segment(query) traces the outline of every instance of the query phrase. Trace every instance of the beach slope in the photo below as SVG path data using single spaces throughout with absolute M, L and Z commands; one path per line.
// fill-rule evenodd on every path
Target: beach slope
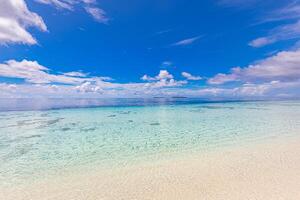
M 92 172 L 83 172 L 79 174 L 67 175 L 40 181 L 30 185 L 3 189 L 0 190 L 0 199 L 11 200 L 47 200 L 60 200 L 64 199 L 81 200 L 140 199 L 159 199 L 163 200 L 186 199 L 238 200 L 242 199 L 269 200 L 296 200 L 300 199 L 300 138 L 291 138 L 289 139 L 273 139 L 267 142 L 239 147 L 227 147 L 216 151 L 174 158 L 162 161 L 142 163 L 128 167 L 116 169 L 96 170 Z

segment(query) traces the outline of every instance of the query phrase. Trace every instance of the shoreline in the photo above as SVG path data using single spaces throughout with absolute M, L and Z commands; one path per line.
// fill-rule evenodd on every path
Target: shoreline
M 17 186 L 13 188 L 0 188 L 0 199 L 13 200 L 30 199 L 34 200 L 53 199 L 76 199 L 80 200 L 113 199 L 211 199 L 289 199 L 300 199 L 300 140 L 299 136 L 286 138 L 281 137 L 253 144 L 249 144 L 238 147 L 230 147 L 217 151 L 188 155 L 184 157 L 175 157 L 167 160 L 163 160 L 144 163 L 117 169 L 97 169 L 90 171 L 82 171 L 78 174 L 68 174 L 53 178 L 38 181 L 30 185 Z

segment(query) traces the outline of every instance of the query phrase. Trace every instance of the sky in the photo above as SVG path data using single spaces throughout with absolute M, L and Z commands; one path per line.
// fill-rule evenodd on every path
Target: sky
M 158 97 L 183 96 L 210 99 L 294 99 L 300 97 L 300 0 L 294 0 L 173 0 L 132 0 L 128 1 L 114 0 L 107 1 L 101 0 L 0 0 L 0 98 L 35 98 L 40 97 L 55 98 Z

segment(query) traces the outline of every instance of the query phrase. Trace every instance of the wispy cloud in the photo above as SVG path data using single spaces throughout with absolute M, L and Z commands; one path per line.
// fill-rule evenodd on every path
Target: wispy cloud
M 260 21 L 260 23 L 272 22 L 276 21 L 280 21 L 294 19 L 299 19 L 300 17 L 300 2 L 298 1 L 291 1 L 288 5 L 278 9 L 273 10 L 265 15 Z
M 173 65 L 174 64 L 170 61 L 165 61 L 161 63 L 161 66 L 164 67 L 169 67 Z
M 106 24 L 108 23 L 109 19 L 106 15 L 106 12 L 103 10 L 99 8 L 95 7 L 85 7 L 85 8 L 87 12 L 88 13 L 97 21 L 101 23 Z
M 81 5 L 79 4 L 88 5 L 93 5 L 97 4 L 97 0 L 35 0 L 36 2 L 49 5 L 52 5 L 58 8 L 59 9 L 64 9 L 73 10 L 76 5 Z
M 72 11 L 74 11 L 77 5 L 78 6 L 83 7 L 89 15 L 91 15 L 96 21 L 100 23 L 107 24 L 109 20 L 109 19 L 107 16 L 105 11 L 97 6 L 97 1 L 95 0 L 35 0 L 38 2 L 43 4 L 52 5 L 59 9 L 66 9 Z
M 194 43 L 202 37 L 203 36 L 196 36 L 198 37 L 194 37 L 181 40 L 172 44 L 172 46 L 185 46 L 190 45 Z
M 173 30 L 171 29 L 165 29 L 167 30 L 162 30 L 155 33 L 154 35 L 160 35 L 171 32 Z
M 60 0 L 35 0 L 36 2 L 49 5 L 53 5 L 58 8 L 62 9 L 66 9 L 71 10 L 73 9 L 73 5 L 75 2 L 71 0 L 62 1 Z
M 253 47 L 261 47 L 281 41 L 293 39 L 298 38 L 300 38 L 300 2 L 298 1 L 293 1 L 289 5 L 282 8 L 271 11 L 270 13 L 265 15 L 262 20 L 260 20 L 258 24 L 261 24 L 269 22 L 280 21 L 282 24 L 270 30 L 265 36 L 257 38 L 249 42 L 249 45 Z
M 300 20 L 295 23 L 286 25 L 282 25 L 270 31 L 270 33 L 268 36 L 262 37 L 252 40 L 249 44 L 250 46 L 255 47 L 262 47 L 276 42 L 281 41 L 298 38 L 300 38 Z

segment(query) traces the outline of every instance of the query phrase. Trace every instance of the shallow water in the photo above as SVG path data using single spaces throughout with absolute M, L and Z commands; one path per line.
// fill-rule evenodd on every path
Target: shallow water
M 69 109 L 38 111 L 26 111 L 0 112 L 0 184 L 8 184 L 25 181 L 49 174 L 53 174 L 80 166 L 121 166 L 126 165 L 132 161 L 140 158 L 145 159 L 162 158 L 166 152 L 168 156 L 190 151 L 204 151 L 230 145 L 236 145 L 247 142 L 254 142 L 276 137 L 296 135 L 300 133 L 300 101 L 290 101 L 288 102 L 246 102 L 185 104 L 181 105 L 105 107 Z

